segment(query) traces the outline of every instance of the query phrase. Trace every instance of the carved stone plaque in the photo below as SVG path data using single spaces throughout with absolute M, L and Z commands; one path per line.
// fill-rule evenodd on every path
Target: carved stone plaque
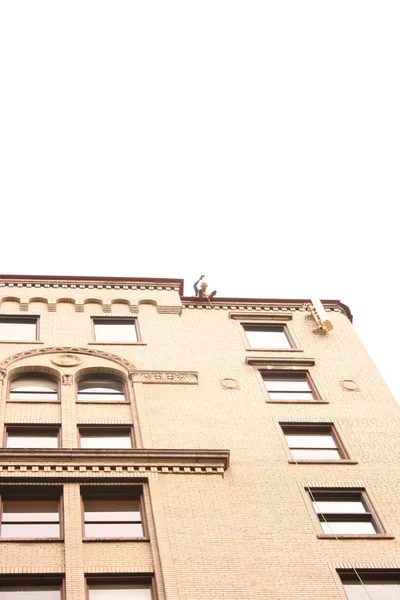
M 178 372 L 156 371 L 137 371 L 129 373 L 133 382 L 163 384 L 198 384 L 198 374 L 194 372 Z
M 65 355 L 61 355 L 57 356 L 51 360 L 52 363 L 58 366 L 69 367 L 73 367 L 78 365 L 82 362 L 80 358 L 78 356 L 71 354 L 63 354 Z

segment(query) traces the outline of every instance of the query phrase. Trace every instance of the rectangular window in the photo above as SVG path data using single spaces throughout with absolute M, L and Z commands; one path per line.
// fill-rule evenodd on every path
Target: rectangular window
M 382 528 L 379 524 L 370 502 L 366 494 L 365 490 L 338 489 L 330 490 L 317 490 L 308 490 L 314 509 L 319 519 L 322 530 L 325 534 L 338 535 L 372 535 L 383 532 Z
M 287 328 L 283 325 L 243 325 L 249 344 L 251 348 L 280 349 L 289 349 L 293 347 L 287 333 Z
M 6 447 L 23 449 L 30 448 L 59 448 L 59 429 L 43 427 L 33 425 L 29 427 L 18 427 L 8 426 L 6 432 Z
M 80 444 L 81 448 L 90 449 L 128 449 L 133 447 L 131 429 L 127 428 L 118 428 L 103 426 L 105 427 L 83 427 L 79 428 L 80 440 Z
M 58 489 L 45 489 L 27 488 L 19 487 L 21 488 L 6 489 L 0 490 L 1 506 L 1 515 L 0 538 L 60 538 L 60 501 L 61 491 Z
M 107 343 L 134 343 L 138 341 L 135 319 L 118 318 L 94 318 L 93 320 L 95 341 Z
M 286 402 L 305 402 L 314 401 L 319 399 L 317 392 L 308 374 L 304 372 L 297 372 L 293 373 L 285 371 L 283 372 L 275 371 L 273 372 L 266 372 L 262 373 L 263 380 L 269 396 L 269 401 Z
M 8 578 L 0 579 L 0 600 L 61 600 L 62 596 L 62 586 L 60 580 L 48 577 L 44 578 L 29 577 L 19 578 L 12 577 Z
M 82 496 L 84 508 L 84 537 L 89 538 L 132 538 L 143 537 L 143 528 L 142 523 L 139 490 L 130 488 L 105 489 L 91 488 L 82 488 Z
M 302 424 L 281 425 L 281 426 L 292 455 L 295 460 L 312 460 L 316 461 L 325 460 L 339 461 L 348 458 L 332 424 L 310 424 L 306 425 Z
M 116 578 L 108 578 L 103 578 L 89 579 L 87 583 L 88 585 L 88 600 L 152 600 L 151 586 L 151 582 L 135 578 L 124 577 Z
M 393 570 L 381 570 L 367 571 L 362 569 L 350 570 L 339 572 L 348 600 L 400 600 L 400 572 Z
M 38 319 L 35 317 L 0 317 L 0 341 L 37 341 L 37 329 Z

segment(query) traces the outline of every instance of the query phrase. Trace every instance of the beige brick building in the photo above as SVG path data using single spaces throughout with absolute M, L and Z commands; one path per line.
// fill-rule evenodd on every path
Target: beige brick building
M 109 600 L 262 600 L 398 600 L 400 596 L 400 491 L 399 408 L 352 327 L 350 310 L 337 300 L 322 302 L 334 329 L 320 335 L 305 300 L 215 298 L 211 301 L 183 296 L 183 281 L 166 279 L 0 276 L 1 501 L 0 546 L 0 600 Z

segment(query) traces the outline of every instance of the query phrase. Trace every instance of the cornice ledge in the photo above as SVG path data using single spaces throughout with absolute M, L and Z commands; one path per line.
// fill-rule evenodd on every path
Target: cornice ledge
M 164 470 L 178 469 L 187 467 L 194 470 L 211 468 L 225 471 L 229 467 L 230 451 L 225 449 L 172 449 L 137 449 L 121 450 L 59 449 L 55 450 L 43 449 L 7 449 L 0 449 L 0 471 L 54 471 L 92 469 L 101 470 L 105 467 L 109 469 L 125 470 L 134 467 L 145 470 L 154 468 Z
M 250 356 L 245 358 L 245 362 L 250 365 L 260 367 L 267 366 L 273 367 L 278 366 L 287 367 L 296 366 L 305 367 L 309 367 L 314 366 L 316 362 L 314 358 L 292 357 L 270 357 Z

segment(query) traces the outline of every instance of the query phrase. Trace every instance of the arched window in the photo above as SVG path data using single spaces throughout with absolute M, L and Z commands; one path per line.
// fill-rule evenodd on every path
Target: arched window
M 50 376 L 36 373 L 26 373 L 11 380 L 10 385 L 9 400 L 14 401 L 25 401 L 48 402 L 58 401 L 58 382 Z
M 125 387 L 122 381 L 112 376 L 104 375 L 93 375 L 81 379 L 78 384 L 78 394 L 77 398 L 79 402 L 123 402 L 126 400 L 125 395 Z

